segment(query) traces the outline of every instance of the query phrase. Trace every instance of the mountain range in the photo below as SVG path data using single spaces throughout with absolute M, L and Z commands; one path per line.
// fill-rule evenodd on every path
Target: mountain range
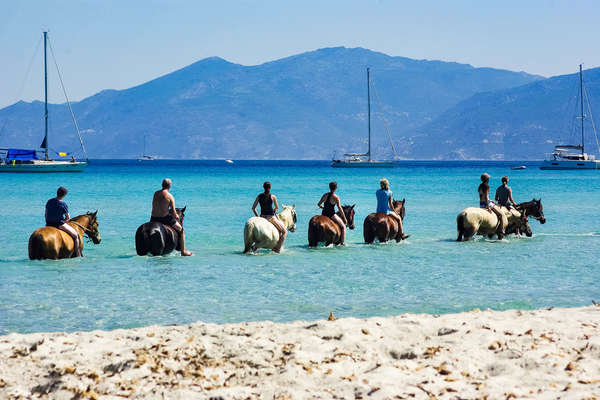
M 161 158 L 306 159 L 328 159 L 335 153 L 366 151 L 367 132 L 367 95 L 366 68 L 371 67 L 372 144 L 375 158 L 388 158 L 392 156 L 388 138 L 388 129 L 400 157 L 410 159 L 540 159 L 542 147 L 549 149 L 566 132 L 559 129 L 559 119 L 569 120 L 568 105 L 577 96 L 575 75 L 546 78 L 525 73 L 489 68 L 475 68 L 466 64 L 395 57 L 361 48 L 336 47 L 321 49 L 254 66 L 234 64 L 217 57 L 208 58 L 138 86 L 122 90 L 106 90 L 72 104 L 76 116 L 91 158 L 135 158 L 141 155 L 145 136 L 147 145 L 146 152 Z M 0 146 L 35 148 L 43 138 L 43 102 L 20 102 L 0 110 Z M 49 107 L 51 134 L 49 144 L 55 151 L 72 151 L 79 147 L 67 106 L 53 103 Z M 585 71 L 590 98 L 599 98 L 600 69 Z

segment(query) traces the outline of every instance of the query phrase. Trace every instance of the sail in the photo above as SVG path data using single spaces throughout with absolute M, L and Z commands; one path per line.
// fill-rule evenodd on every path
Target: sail
M 6 157 L 7 161 L 20 160 L 38 160 L 38 158 L 35 150 L 21 149 L 8 149 L 7 155 Z
M 45 136 L 40 146 L 40 148 L 44 148 L 44 149 L 48 147 L 47 144 L 47 137 Z

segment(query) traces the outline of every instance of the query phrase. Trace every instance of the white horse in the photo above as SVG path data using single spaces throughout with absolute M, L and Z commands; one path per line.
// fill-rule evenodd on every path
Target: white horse
M 246 253 L 251 250 L 255 251 L 259 248 L 273 249 L 277 244 L 279 240 L 279 232 L 271 222 L 264 218 L 260 217 L 250 217 L 246 223 L 244 229 L 244 239 L 245 247 L 243 252 Z M 283 209 L 281 213 L 277 214 L 276 218 L 278 218 L 289 231 L 294 232 L 296 229 L 297 216 L 296 214 L 295 205 L 289 206 L 283 205 Z
M 468 207 L 461 212 L 457 217 L 457 227 L 458 233 L 457 242 L 462 240 L 467 241 L 476 234 L 492 236 L 497 233 L 499 222 L 497 215 L 495 213 L 482 208 Z M 503 215 L 503 226 L 508 234 L 513 230 L 508 228 L 515 226 L 520 229 L 524 229 L 528 225 L 526 217 L 514 208 L 499 207 Z

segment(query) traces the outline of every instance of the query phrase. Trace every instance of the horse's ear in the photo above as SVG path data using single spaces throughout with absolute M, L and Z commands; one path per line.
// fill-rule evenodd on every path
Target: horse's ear
M 94 215 L 92 216 L 96 217 L 98 210 L 97 210 L 91 214 Z
M 403 204 L 404 204 L 406 200 L 405 199 L 404 197 L 402 201 L 400 202 Z
M 351 207 L 351 209 L 354 209 L 356 204 L 353 204 Z
M 296 207 L 295 203 L 294 205 L 293 203 L 292 208 L 295 209 Z
M 185 211 L 187 207 L 187 205 L 185 206 L 181 209 L 181 212 L 185 212 Z

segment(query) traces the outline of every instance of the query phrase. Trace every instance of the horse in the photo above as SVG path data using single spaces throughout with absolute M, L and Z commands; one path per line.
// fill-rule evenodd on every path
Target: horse
M 316 247 L 319 242 L 324 242 L 327 247 L 332 243 L 336 245 L 340 244 L 341 234 L 342 233 L 339 226 L 329 217 L 321 215 L 317 215 L 310 218 L 308 230 L 308 239 L 309 247 Z M 342 209 L 347 220 L 349 229 L 353 230 L 355 228 L 354 224 L 355 206 L 343 205 Z M 336 214 L 341 218 L 341 213 L 339 210 Z
M 399 231 L 399 227 L 396 219 L 391 216 L 384 213 L 370 213 L 365 219 L 363 225 L 363 233 L 364 241 L 368 244 L 373 243 L 376 238 L 382 243 L 394 239 L 398 242 L 402 240 L 402 237 Z M 405 198 L 401 201 L 392 201 L 393 209 L 400 217 L 403 220 L 405 216 Z
M 137 255 L 144 256 L 149 253 L 153 256 L 165 255 L 170 253 L 174 250 L 180 250 L 180 233 L 170 226 L 164 224 L 159 222 L 146 222 L 138 227 L 135 236 L 135 243 Z M 176 212 L 180 224 L 183 228 L 183 223 L 186 207 L 180 208 L 176 208 Z
M 476 234 L 487 235 L 491 237 L 495 234 L 502 240 L 502 234 L 498 234 L 497 230 L 499 221 L 495 213 L 491 213 L 485 209 L 472 207 L 468 207 L 461 212 L 457 217 L 457 230 L 458 232 L 457 241 L 467 241 Z M 543 224 L 546 222 L 541 201 L 533 199 L 532 201 L 519 204 L 513 208 L 500 207 L 503 213 L 504 225 L 508 229 L 505 229 L 505 234 L 515 233 L 517 227 L 528 236 L 528 232 L 532 232 L 528 221 L 528 217 L 532 217 Z
M 277 244 L 279 240 L 279 232 L 272 223 L 265 218 L 259 217 L 252 217 L 247 220 L 244 229 L 244 243 L 245 245 L 243 253 L 251 251 L 255 251 L 259 248 L 273 249 Z M 281 213 L 277 214 L 276 218 L 278 218 L 289 231 L 294 232 L 296 229 L 297 217 L 295 205 L 289 206 L 284 205 Z
M 546 223 L 545 217 L 543 213 L 543 206 L 541 202 L 541 198 L 537 200 L 535 198 L 530 201 L 517 204 L 515 207 L 519 212 L 525 213 L 528 217 L 532 217 L 542 224 Z
M 55 227 L 49 226 L 36 229 L 29 238 L 28 247 L 29 259 L 33 260 L 50 259 L 60 259 L 77 257 L 76 256 L 74 239 L 67 233 Z M 98 230 L 97 211 L 93 213 L 88 212 L 70 219 L 67 224 L 74 228 L 79 236 L 80 250 L 83 250 L 83 235 L 87 236 L 95 245 L 101 243 L 101 237 Z

